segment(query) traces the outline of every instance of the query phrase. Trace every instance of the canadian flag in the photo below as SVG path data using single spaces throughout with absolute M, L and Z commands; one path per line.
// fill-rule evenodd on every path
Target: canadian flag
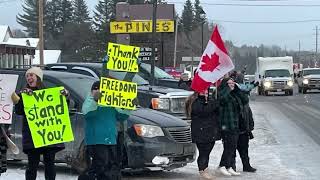
M 231 71 L 234 67 L 233 63 L 229 56 L 219 33 L 217 26 L 215 26 L 214 30 L 205 50 L 203 53 L 202 57 L 194 76 L 191 87 L 195 91 L 202 92 L 208 88 L 211 84 L 216 82 L 226 74 Z

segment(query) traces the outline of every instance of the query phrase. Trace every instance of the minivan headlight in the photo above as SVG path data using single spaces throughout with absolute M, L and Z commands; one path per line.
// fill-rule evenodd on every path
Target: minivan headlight
M 292 85 L 293 87 L 293 83 L 294 84 L 292 80 L 288 80 L 290 81 L 287 81 L 287 85 L 291 87 Z
M 151 138 L 155 137 L 164 136 L 164 134 L 162 130 L 159 126 L 148 125 L 142 124 L 135 124 L 134 127 L 135 131 L 138 136 Z
M 152 108 L 155 109 L 169 110 L 170 106 L 170 99 L 168 98 L 152 98 L 151 102 L 152 104 Z
M 308 79 L 304 79 L 303 82 L 303 84 L 308 84 L 309 82 L 309 80 Z

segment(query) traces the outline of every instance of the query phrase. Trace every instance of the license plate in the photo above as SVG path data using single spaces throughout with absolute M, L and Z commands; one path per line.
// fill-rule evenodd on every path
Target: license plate
M 282 90 L 281 89 L 277 89 L 277 92 L 281 92 Z

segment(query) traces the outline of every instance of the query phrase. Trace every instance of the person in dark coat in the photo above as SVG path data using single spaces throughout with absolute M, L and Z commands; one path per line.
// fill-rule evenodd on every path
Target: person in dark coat
M 189 80 L 188 74 L 184 73 L 183 73 L 180 78 L 179 82 L 178 83 L 178 87 L 185 90 L 189 90 L 187 91 L 191 90 L 191 84 L 192 82 L 190 78 Z
M 232 165 L 233 167 L 234 158 L 236 151 L 239 134 L 240 130 L 239 129 L 239 120 L 242 115 L 243 107 L 243 103 L 242 101 L 243 95 L 238 87 L 236 87 L 233 79 L 229 77 L 223 79 L 218 89 L 218 99 L 220 103 L 219 117 L 221 129 L 221 135 L 223 143 L 224 148 L 219 167 L 219 170 L 223 175 L 230 176 L 232 175 L 237 176 L 241 174 L 233 170 Z
M 28 157 L 28 162 L 26 170 L 25 175 L 26 180 L 36 180 L 38 167 L 40 160 L 40 155 L 43 155 L 43 159 L 45 167 L 45 180 L 55 180 L 56 174 L 54 163 L 56 153 L 64 149 L 64 144 L 58 144 L 46 146 L 45 147 L 35 148 L 33 142 L 31 134 L 27 120 L 24 110 L 24 106 L 22 97 L 21 93 L 25 93 L 32 96 L 33 91 L 45 89 L 43 82 L 43 74 L 42 70 L 38 67 L 32 67 L 26 71 L 26 79 L 27 83 L 26 87 L 19 92 L 18 93 L 14 92 L 11 97 L 13 102 L 15 105 L 15 114 L 23 116 L 22 127 L 22 139 L 23 151 Z M 62 90 L 61 94 L 68 96 L 68 90 Z
M 197 160 L 199 172 L 201 177 L 207 179 L 212 179 L 213 177 L 209 174 L 208 170 L 209 156 L 219 135 L 218 114 L 219 109 L 217 100 L 212 99 L 208 100 L 208 91 L 206 90 L 201 93 L 194 92 L 194 94 L 189 97 L 186 103 L 186 111 L 188 116 L 191 117 L 191 128 L 192 140 L 196 145 L 199 151 L 199 155 Z
M 5 132 L 7 136 L 9 136 L 9 132 L 7 131 L 2 131 L 2 127 L 3 129 L 7 129 L 4 124 L 1 124 L 0 127 L 1 125 L 0 132 L 0 176 L 3 173 L 5 173 L 7 169 L 7 149 L 8 149 L 6 141 L 5 134 L 2 134 Z
M 243 113 L 242 111 L 243 116 L 239 119 L 239 130 L 240 130 L 238 142 L 237 147 L 243 166 L 243 171 L 246 172 L 256 172 L 256 169 L 251 166 L 250 164 L 248 152 L 249 144 L 249 139 L 253 139 L 253 136 L 252 132 L 254 128 L 254 123 L 252 111 L 249 105 L 249 97 L 250 91 L 258 85 L 258 83 L 252 82 L 249 84 L 243 84 L 240 80 L 237 84 L 238 88 L 241 90 L 243 107 Z M 233 169 L 236 170 L 236 163 L 235 158 L 236 160 L 236 154 L 234 154 Z

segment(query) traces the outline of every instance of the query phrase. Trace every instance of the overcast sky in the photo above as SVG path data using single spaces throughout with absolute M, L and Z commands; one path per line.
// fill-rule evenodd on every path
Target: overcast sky
M 223 39 L 233 41 L 236 45 L 240 46 L 244 44 L 251 45 L 258 45 L 262 44 L 271 45 L 277 45 L 283 48 L 298 50 L 299 44 L 299 39 L 301 42 L 301 50 L 315 50 L 316 25 L 320 25 L 320 0 L 268 0 L 264 1 L 246 0 L 200 0 L 209 20 L 217 22 L 224 27 L 222 34 Z M 22 8 L 23 0 L 0 0 L 0 24 L 8 24 L 12 29 L 17 28 L 22 28 L 16 21 L 16 15 L 19 13 L 23 13 Z M 175 4 L 176 11 L 181 14 L 185 0 L 168 0 L 169 3 Z M 86 0 L 90 9 L 92 11 L 99 0 Z M 260 5 L 258 6 L 251 6 L 253 5 Z M 280 22 L 287 22 L 285 23 L 278 23 Z

